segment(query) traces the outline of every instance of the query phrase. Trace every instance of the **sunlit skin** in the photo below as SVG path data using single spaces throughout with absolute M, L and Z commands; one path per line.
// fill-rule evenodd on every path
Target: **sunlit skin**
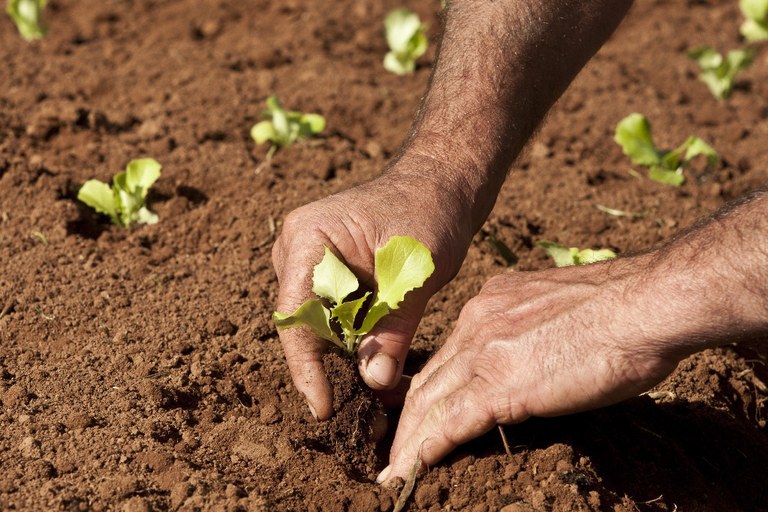
M 668 375 L 682 358 L 703 348 L 768 334 L 768 198 L 759 192 L 709 219 L 654 252 L 592 265 L 525 273 L 506 273 L 490 280 L 462 311 L 446 343 L 410 383 L 387 467 L 379 477 L 380 483 L 407 476 L 416 461 L 434 465 L 458 445 L 485 433 L 497 424 L 517 423 L 531 416 L 555 416 L 607 405 L 644 391 Z M 490 213 L 510 165 L 556 99 L 617 26 L 631 4 L 623 0 L 578 1 L 454 0 L 447 9 L 444 35 L 430 85 L 410 133 L 399 154 L 378 179 L 294 210 L 287 218 L 273 250 L 273 261 L 280 284 L 277 311 L 292 311 L 312 296 L 312 268 L 322 259 L 324 243 L 333 249 L 365 283 L 373 284 L 373 252 L 394 235 L 411 235 L 432 250 L 436 270 L 425 286 L 408 294 L 402 307 L 383 319 L 363 341 L 358 354 L 361 376 L 371 388 L 387 392 L 390 403 L 402 398 L 409 383 L 401 374 L 410 343 L 430 297 L 457 274 L 473 236 Z M 303 329 L 286 329 L 280 335 L 292 377 L 318 421 L 332 416 L 332 391 L 323 370 L 321 356 L 327 345 Z

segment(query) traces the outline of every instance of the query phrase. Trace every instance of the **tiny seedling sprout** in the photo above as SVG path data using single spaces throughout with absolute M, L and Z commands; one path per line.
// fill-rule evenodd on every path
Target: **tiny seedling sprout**
M 740 0 L 739 5 L 742 13 L 746 19 L 740 27 L 740 31 L 747 41 L 754 42 L 768 40 L 768 0 Z
M 550 241 L 543 240 L 537 242 L 536 245 L 544 250 L 554 261 L 557 267 L 562 267 L 576 265 L 585 265 L 609 259 L 615 258 L 616 254 L 612 251 L 608 249 L 601 249 L 597 250 L 589 249 L 581 249 L 574 247 L 565 247 Z
M 46 30 L 42 22 L 42 14 L 48 0 L 7 0 L 6 8 L 6 12 L 15 24 L 21 36 L 28 41 L 44 38 Z
M 262 120 L 251 128 L 250 135 L 258 145 L 269 141 L 273 143 L 267 154 L 268 161 L 278 148 L 290 145 L 299 139 L 317 135 L 325 129 L 325 118 L 319 114 L 290 111 L 284 110 L 275 96 L 270 96 L 266 101 L 267 109 L 261 113 Z
M 386 70 L 399 75 L 410 74 L 414 72 L 416 59 L 424 54 L 428 47 L 428 41 L 425 31 L 425 26 L 420 20 L 417 14 L 405 8 L 401 8 L 390 11 L 387 15 L 384 22 L 386 39 L 390 50 L 384 57 L 383 65 Z
M 108 215 L 112 222 L 118 226 L 127 227 L 134 223 L 145 224 L 153 224 L 158 222 L 158 216 L 146 208 L 145 203 L 148 190 L 160 176 L 161 166 L 158 162 L 150 158 L 132 160 L 127 164 L 126 170 L 115 175 L 111 187 L 106 183 L 93 179 L 88 181 L 80 188 L 77 198 L 100 213 Z
M 617 125 L 614 139 L 622 148 L 624 154 L 630 157 L 633 163 L 649 167 L 649 178 L 654 181 L 675 186 L 681 186 L 685 180 L 683 170 L 694 157 L 702 155 L 707 158 L 707 166 L 711 167 L 717 164 L 719 157 L 715 150 L 698 137 L 690 136 L 676 149 L 669 151 L 659 150 L 653 142 L 650 123 L 642 114 L 633 113 L 620 121 Z
M 313 268 L 313 292 L 319 297 L 305 301 L 294 313 L 286 314 L 278 312 L 273 313 L 273 320 L 279 329 L 306 326 L 317 336 L 333 343 L 349 353 L 353 353 L 359 344 L 361 337 L 370 332 L 379 320 L 391 311 L 397 309 L 409 291 L 421 287 L 435 269 L 431 252 L 416 239 L 405 236 L 394 236 L 382 247 L 375 251 L 375 268 L 377 288 L 370 301 L 371 292 L 366 292 L 355 298 L 347 298 L 359 290 L 359 282 L 353 272 L 325 245 L 323 260 Z M 369 301 L 370 306 L 359 319 L 358 315 Z
M 709 47 L 700 47 L 689 52 L 688 56 L 699 64 L 701 71 L 699 77 L 708 87 L 711 93 L 718 99 L 726 99 L 732 94 L 736 75 L 751 65 L 754 57 L 754 50 L 750 48 L 729 51 L 725 57 L 715 50 Z

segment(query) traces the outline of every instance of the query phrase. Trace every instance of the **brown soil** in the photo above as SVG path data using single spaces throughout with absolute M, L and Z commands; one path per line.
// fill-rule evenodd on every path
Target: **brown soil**
M 278 289 L 269 257 L 275 226 L 293 208 L 375 176 L 403 138 L 427 81 L 434 44 L 413 77 L 397 77 L 383 71 L 382 18 L 398 1 L 130 0 L 112 2 L 50 0 L 48 38 L 28 45 L 5 17 L 0 18 L 0 444 L 0 510 L 388 510 L 397 496 L 370 481 L 386 463 L 386 441 L 377 451 L 352 419 L 317 426 L 292 385 L 270 316 Z M 768 178 L 768 52 L 760 47 L 754 67 L 744 73 L 731 100 L 719 103 L 710 96 L 684 50 L 704 43 L 726 50 L 739 45 L 737 2 L 639 1 L 619 31 L 576 80 L 517 163 L 484 230 L 507 244 L 519 259 L 517 270 L 534 270 L 552 265 L 534 241 L 548 239 L 572 245 L 612 247 L 625 254 L 652 246 Z M 418 480 L 408 510 L 610 510 L 625 511 L 768 510 L 768 439 L 765 431 L 766 351 L 731 346 L 690 357 L 653 393 L 604 410 L 505 428 L 513 453 L 508 457 L 496 431 L 462 448 Z M 619 118 L 637 110 L 651 118 L 659 144 L 672 147 L 693 133 L 712 143 L 724 159 L 713 171 L 697 166 L 680 190 L 632 177 L 611 133 Z M 131 159 L 147 155 L 160 160 L 165 170 L 149 198 L 160 224 L 124 230 L 109 225 L 75 201 L 77 188 L 88 178 L 107 180 Z M 443 342 L 464 303 L 506 263 L 479 234 L 458 277 L 432 301 L 417 337 L 410 366 L 414 370 Z M 270 166 L 264 163 L 266 148 L 254 146 L 247 133 L 272 92 L 291 108 L 325 114 L 329 126 L 323 137 L 279 151 Z M 433 41 L 440 30 L 437 0 L 410 3 L 428 21 Z M 595 204 L 647 214 L 635 220 L 608 216 L 596 209 Z

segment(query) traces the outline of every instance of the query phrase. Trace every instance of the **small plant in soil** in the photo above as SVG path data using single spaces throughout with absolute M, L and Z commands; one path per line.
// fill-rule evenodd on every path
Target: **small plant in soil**
M 633 163 L 649 167 L 649 178 L 654 181 L 675 186 L 680 186 L 685 182 L 684 169 L 694 158 L 700 155 L 706 157 L 708 167 L 714 166 L 720 160 L 717 152 L 700 138 L 693 136 L 688 137 L 682 144 L 675 149 L 670 151 L 660 150 L 655 144 L 652 137 L 650 123 L 644 116 L 638 113 L 632 113 L 617 124 L 614 139 L 622 148 L 624 154 L 630 157 Z
M 711 93 L 719 100 L 728 98 L 733 90 L 736 75 L 741 71 L 747 68 L 752 64 L 754 56 L 754 50 L 750 48 L 729 51 L 726 57 L 710 47 L 700 47 L 689 52 L 688 56 L 699 64 L 701 71 L 699 77 L 708 87 Z
M 615 258 L 616 254 L 612 250 L 606 249 L 592 250 L 594 249 L 581 249 L 574 247 L 565 247 L 550 241 L 543 240 L 537 242 L 536 245 L 544 250 L 554 261 L 557 267 L 591 264 L 596 262 Z
M 424 54 L 428 47 L 428 41 L 425 31 L 425 26 L 420 20 L 417 14 L 405 8 L 391 10 L 387 15 L 384 22 L 386 39 L 390 50 L 385 56 L 383 63 L 386 70 L 399 75 L 414 73 L 416 59 Z
M 747 41 L 754 42 L 768 39 L 768 0 L 740 0 L 739 5 L 742 13 L 746 19 L 740 27 L 740 31 Z
M 382 247 L 375 251 L 375 268 L 377 287 L 372 297 L 370 290 L 355 298 L 348 298 L 360 290 L 359 281 L 352 271 L 326 246 L 323 260 L 313 268 L 313 291 L 319 298 L 309 299 L 290 315 L 278 312 L 273 313 L 273 320 L 279 329 L 306 326 L 319 337 L 329 341 L 350 354 L 356 350 L 362 336 L 370 332 L 377 322 L 391 311 L 397 309 L 409 291 L 421 287 L 435 269 L 431 252 L 416 239 L 405 236 L 394 236 Z
M 46 30 L 42 22 L 42 14 L 48 0 L 8 0 L 6 6 L 6 12 L 14 22 L 21 36 L 28 41 L 44 38 Z
M 278 148 L 290 145 L 300 139 L 319 134 L 325 129 L 326 122 L 324 117 L 315 113 L 306 113 L 284 110 L 275 96 L 270 96 L 266 101 L 267 109 L 261 113 L 262 120 L 251 128 L 250 135 L 258 145 L 269 141 L 273 143 L 267 154 L 268 161 Z
M 128 227 L 134 223 L 145 224 L 154 224 L 158 222 L 158 216 L 146 208 L 145 202 L 148 190 L 160 176 L 161 166 L 158 162 L 150 158 L 132 160 L 127 164 L 126 170 L 115 175 L 111 187 L 106 183 L 93 179 L 86 182 L 79 190 L 77 198 L 100 213 L 107 215 L 114 224 L 124 227 Z

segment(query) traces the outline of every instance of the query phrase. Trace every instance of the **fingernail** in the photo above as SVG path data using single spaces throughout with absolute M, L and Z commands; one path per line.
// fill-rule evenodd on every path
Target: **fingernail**
M 391 464 L 384 468 L 381 472 L 377 477 L 376 479 L 376 483 L 380 484 L 387 480 L 388 476 L 392 469 L 392 465 Z
M 318 419 L 317 416 L 316 412 L 314 408 L 311 403 L 309 403 L 307 404 L 310 411 L 310 412 L 316 421 Z
M 384 387 L 388 387 L 394 384 L 398 368 L 398 364 L 396 360 L 385 354 L 378 353 L 368 359 L 365 368 L 368 376 L 375 382 Z

